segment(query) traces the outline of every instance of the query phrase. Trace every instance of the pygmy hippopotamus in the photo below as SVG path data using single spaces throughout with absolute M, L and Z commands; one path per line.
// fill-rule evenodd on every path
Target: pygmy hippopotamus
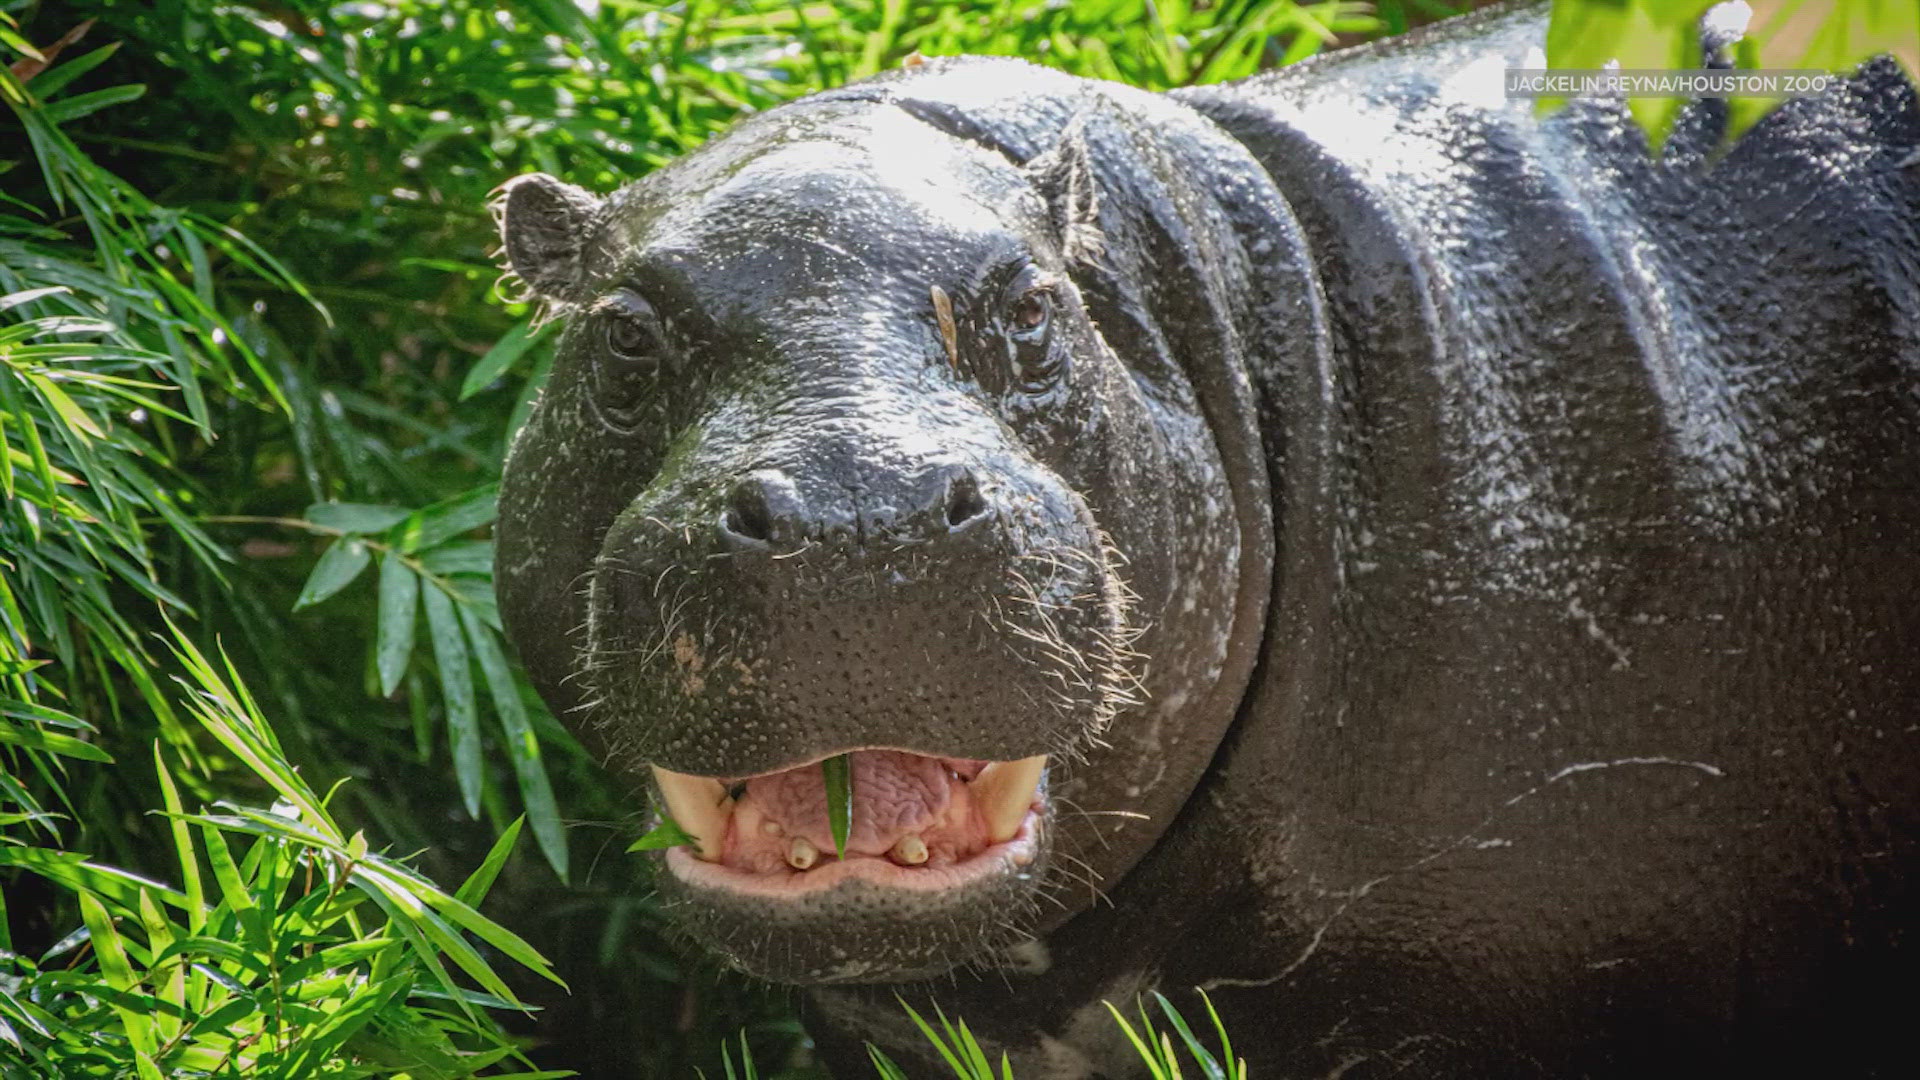
M 1232 84 L 1158 95 L 994 58 L 935 60 L 750 117 L 697 151 L 604 198 L 538 174 L 510 182 L 498 205 L 510 270 L 565 323 L 550 383 L 512 447 L 501 495 L 497 582 L 507 627 L 544 696 L 693 839 L 661 855 L 661 896 L 687 934 L 751 976 L 802 985 L 820 1052 L 846 1076 L 865 1075 L 867 1039 L 922 1076 L 938 1065 L 894 1000 L 936 1001 L 1028 1080 L 1139 1076 L 1143 1067 L 1102 1007 L 1160 988 L 1196 1018 L 1203 987 L 1260 1075 L 1622 1076 L 1888 1069 L 1908 1057 L 1920 865 L 1920 104 L 1897 64 L 1876 60 L 1825 93 L 1790 101 L 1727 146 L 1724 102 L 1694 102 L 1657 156 L 1619 100 L 1584 100 L 1549 116 L 1500 95 L 1501 68 L 1539 65 L 1544 13 L 1508 7 Z M 848 769 L 852 817 L 836 837 L 821 762 Z

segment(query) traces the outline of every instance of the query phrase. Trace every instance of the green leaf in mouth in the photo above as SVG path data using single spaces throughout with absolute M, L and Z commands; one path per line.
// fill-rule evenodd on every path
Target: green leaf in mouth
M 687 832 L 663 811 L 660 815 L 660 823 L 625 849 L 630 852 L 666 849 L 686 845 L 698 846 L 698 839 Z
M 853 786 L 851 770 L 851 753 L 844 753 L 822 761 L 822 769 L 826 792 L 829 823 L 837 857 L 843 858 L 851 824 L 853 800 Z

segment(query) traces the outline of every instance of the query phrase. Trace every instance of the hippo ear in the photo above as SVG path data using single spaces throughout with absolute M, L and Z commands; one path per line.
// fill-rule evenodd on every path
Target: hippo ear
M 579 299 L 584 280 L 583 259 L 591 222 L 601 202 L 589 192 L 539 173 L 517 176 L 501 186 L 493 204 L 509 269 L 535 293 L 552 301 L 571 302 Z
M 1052 148 L 1028 162 L 1024 168 L 1030 181 L 1046 201 L 1062 253 L 1069 262 L 1084 263 L 1095 261 L 1104 249 L 1104 239 L 1098 224 L 1098 194 L 1083 120 L 1076 117 Z

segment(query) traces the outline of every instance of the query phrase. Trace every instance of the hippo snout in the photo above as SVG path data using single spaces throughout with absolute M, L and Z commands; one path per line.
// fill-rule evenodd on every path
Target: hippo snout
M 990 523 L 991 513 L 975 471 L 961 464 L 942 464 L 926 470 L 910 480 L 878 488 L 848 487 L 845 498 L 808 497 L 785 471 L 770 468 L 754 470 L 734 485 L 716 524 L 722 545 L 733 551 L 770 550 L 779 553 L 798 551 L 812 544 L 857 549 L 870 543 L 931 542 Z
M 649 723 L 621 727 L 635 756 L 655 765 L 698 775 L 755 775 L 847 748 L 894 746 L 960 759 L 1009 760 L 1067 752 L 1104 705 L 1106 667 L 1125 614 L 1110 600 L 1121 591 L 1085 503 L 1044 469 L 1006 457 L 994 469 L 948 459 L 912 462 L 883 442 L 819 436 L 811 445 L 835 450 L 733 472 L 696 460 L 643 492 L 608 531 L 591 582 L 588 673 L 601 709 L 612 717 L 646 716 Z
M 1125 699 L 1129 613 L 1113 556 L 1086 503 L 1045 467 L 959 428 L 943 441 L 971 445 L 976 464 L 946 458 L 918 459 L 880 431 L 785 428 L 778 443 L 801 451 L 733 472 L 720 465 L 734 441 L 720 424 L 702 434 L 709 451 L 690 453 L 638 497 L 610 527 L 591 576 L 588 676 L 599 721 L 626 760 L 644 762 L 663 808 L 696 842 L 670 854 L 664 892 L 704 934 L 725 941 L 777 932 L 809 942 L 807 949 L 753 949 L 741 962 L 773 978 L 833 982 L 945 970 L 955 949 L 997 940 L 993 913 L 1022 908 L 1046 862 L 1052 813 L 1045 776 L 1047 762 L 1079 753 Z M 835 856 L 818 761 L 846 755 L 855 796 L 849 847 Z M 881 933 L 876 954 L 874 925 L 939 926 L 944 932 Z M 774 437 L 743 436 L 737 445 L 770 448 Z M 857 948 L 879 957 L 848 962 Z

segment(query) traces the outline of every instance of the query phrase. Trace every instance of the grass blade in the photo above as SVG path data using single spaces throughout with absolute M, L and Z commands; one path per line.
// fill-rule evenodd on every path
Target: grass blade
M 877 1047 L 868 1042 L 867 1047 L 868 1054 L 879 1080 L 909 1080 L 903 1070 Z
M 1183 1017 L 1166 997 L 1158 991 L 1153 991 L 1152 996 L 1179 1036 L 1207 1080 L 1229 1080 L 1226 1069 L 1196 1037 Z
M 896 995 L 896 999 L 915 1025 L 957 1077 L 961 1080 L 970 1080 L 970 1075 L 963 1063 L 947 1043 L 918 1012 L 902 998 Z
M 1128 1041 L 1142 1060 L 1147 1065 L 1155 1080 L 1171 1080 L 1160 1063 L 1155 1049 L 1151 1049 L 1142 1036 L 1119 1010 L 1110 1002 L 1102 1001 Z M 1146 1039 L 1151 1039 L 1153 1035 L 1151 1028 L 1147 1027 L 1145 1033 Z
M 842 754 L 824 760 L 821 765 L 826 792 L 829 823 L 837 857 L 844 858 L 845 847 L 850 830 L 853 806 L 853 782 L 851 772 L 851 754 Z

